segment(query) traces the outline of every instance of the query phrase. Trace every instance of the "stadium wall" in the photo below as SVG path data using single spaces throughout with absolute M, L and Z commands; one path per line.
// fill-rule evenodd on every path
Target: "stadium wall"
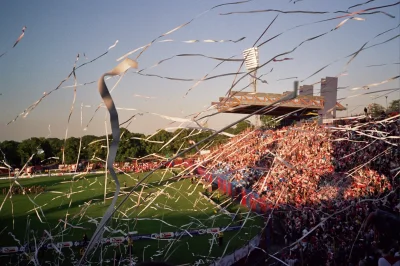
M 202 176 L 209 182 L 218 185 L 218 189 L 228 195 L 239 200 L 241 205 L 246 206 L 254 212 L 261 213 L 268 213 L 268 207 L 266 203 L 259 200 L 260 196 L 252 190 L 237 186 L 234 182 L 230 182 L 227 180 L 227 176 L 221 175 L 217 175 L 211 174 L 206 172 L 206 168 L 200 167 L 196 168 L 197 174 Z M 255 249 L 259 247 L 262 234 L 261 232 L 248 242 L 250 243 L 243 247 L 228 255 L 223 257 L 209 266 L 231 265 L 240 261 L 244 259 Z
M 240 204 L 247 207 L 253 211 L 259 213 L 265 213 L 268 211 L 268 207 L 266 203 L 260 201 L 260 196 L 255 192 L 250 189 L 246 189 L 242 187 L 238 187 L 238 184 L 228 181 L 225 176 L 221 175 L 217 175 L 206 173 L 206 169 L 199 167 L 197 170 L 197 174 L 203 176 L 208 182 L 213 183 L 217 185 L 219 190 L 233 198 L 237 198 L 240 202 Z
M 249 243 L 241 248 L 236 250 L 232 253 L 223 257 L 209 265 L 212 266 L 229 266 L 241 260 L 246 258 L 257 246 L 258 248 L 261 238 L 261 234 L 257 235 L 249 241 Z

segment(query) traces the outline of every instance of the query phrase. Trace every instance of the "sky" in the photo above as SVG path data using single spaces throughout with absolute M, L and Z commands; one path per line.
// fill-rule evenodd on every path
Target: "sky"
M 157 41 L 174 40 L 169 42 L 155 42 L 138 58 L 139 70 L 147 69 L 140 73 L 170 77 L 199 80 L 209 72 L 211 76 L 238 72 L 241 62 L 225 62 L 214 70 L 219 61 L 203 57 L 176 57 L 150 69 L 159 61 L 180 54 L 200 54 L 212 57 L 242 59 L 242 51 L 252 46 L 278 13 L 274 12 L 222 15 L 230 12 L 271 9 L 286 11 L 297 10 L 330 12 L 326 14 L 280 14 L 258 43 L 285 32 L 259 48 L 261 65 L 278 54 L 291 50 L 306 39 L 327 32 L 324 36 L 305 43 L 288 56 L 291 60 L 270 63 L 258 70 L 258 75 L 270 73 L 262 77 L 269 83 L 258 83 L 258 92 L 281 93 L 292 89 L 294 79 L 280 80 L 290 77 L 298 77 L 301 85 L 312 84 L 327 76 L 336 76 L 346 70 L 347 75 L 339 77 L 339 88 L 338 97 L 343 105 L 348 105 L 348 115 L 360 113 L 367 104 L 375 102 L 386 106 L 385 92 L 372 94 L 381 98 L 373 99 L 370 95 L 354 96 L 361 93 L 400 88 L 399 79 L 365 90 L 350 90 L 354 88 L 383 81 L 400 74 L 400 37 L 389 42 L 360 52 L 347 68 L 348 55 L 357 51 L 368 41 L 367 46 L 377 44 L 399 35 L 400 27 L 374 38 L 378 34 L 396 27 L 400 22 L 400 5 L 378 10 L 396 16 L 393 18 L 382 13 L 355 16 L 366 20 L 350 20 L 337 30 L 330 31 L 346 18 L 342 18 L 291 29 L 298 25 L 314 22 L 343 15 L 335 12 L 366 1 L 340 0 L 306 0 L 295 2 L 287 0 L 255 0 L 235 5 L 225 5 L 207 12 L 211 7 L 230 1 L 195 0 L 78 1 L 3 1 L 0 11 L 0 54 L 7 52 L 0 59 L 0 140 L 21 140 L 33 137 L 78 137 L 83 134 L 100 135 L 111 132 L 106 109 L 102 108 L 95 114 L 95 109 L 102 101 L 97 88 L 97 82 L 77 88 L 76 99 L 69 124 L 68 119 L 74 97 L 73 78 L 66 81 L 61 87 L 42 100 L 29 114 L 8 125 L 16 116 L 42 97 L 43 93 L 52 91 L 72 71 L 78 52 L 80 56 L 77 65 L 90 61 L 103 53 L 118 40 L 117 45 L 104 56 L 76 71 L 77 84 L 82 84 L 95 81 L 118 64 L 117 59 L 130 51 L 147 44 L 157 37 L 187 22 L 192 22 Z M 234 76 L 227 76 L 202 82 L 185 95 L 197 81 L 178 81 L 149 76 L 138 75 L 135 70 L 129 70 L 113 90 L 112 95 L 119 112 L 120 123 L 139 112 L 149 112 L 136 118 L 127 128 L 132 132 L 150 134 L 159 129 L 181 125 L 149 113 L 154 113 L 181 118 L 204 110 L 226 93 L 234 80 Z M 218 129 L 238 119 L 238 115 L 219 114 L 208 120 L 208 127 Z M 349 10 L 353 11 L 396 3 L 394 0 L 378 0 Z M 181 41 L 194 40 L 237 40 L 244 37 L 241 42 L 187 43 Z M 400 98 L 400 90 L 387 94 L 389 102 Z M 23 26 L 27 27 L 23 39 L 12 48 Z M 107 80 L 107 85 L 110 89 L 118 82 L 118 77 Z M 233 90 L 239 90 L 248 84 L 249 80 L 245 78 Z M 304 79 L 330 63 L 325 69 L 308 79 Z M 318 96 L 320 88 L 318 83 L 313 89 Z M 134 60 L 140 51 L 128 56 Z M 93 116 L 88 128 L 84 129 Z

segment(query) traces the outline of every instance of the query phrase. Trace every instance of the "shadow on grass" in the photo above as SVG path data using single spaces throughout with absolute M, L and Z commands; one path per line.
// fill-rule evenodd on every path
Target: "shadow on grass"
M 67 175 L 69 176 L 53 176 L 49 177 L 45 176 L 44 177 L 24 178 L 20 178 L 16 179 L 19 183 L 24 187 L 39 186 L 53 187 L 52 186 L 61 184 L 61 182 L 67 182 L 72 180 L 72 176 Z M 0 180 L 0 190 L 4 188 L 8 189 L 10 185 L 15 179 L 11 178 L 11 179 L 4 180 Z M 99 177 L 99 175 L 91 174 L 90 175 L 75 177 L 75 182 L 78 182 L 83 179 L 88 179 L 86 180 L 94 179 Z M 75 183 L 66 183 L 68 184 L 73 184 Z M 18 185 L 13 185 L 16 186 Z
M 224 244 L 221 248 L 215 241 L 212 243 L 213 236 L 209 234 L 191 237 L 189 236 L 173 240 L 139 240 L 134 242 L 133 253 L 132 255 L 138 257 L 138 261 L 147 261 L 152 258 L 154 260 L 167 261 L 176 265 L 201 259 L 205 260 L 205 256 L 211 259 L 221 256 L 227 246 L 226 254 L 230 253 L 244 245 L 255 235 L 260 231 L 262 224 L 262 219 L 255 216 L 248 220 L 247 226 L 239 231 L 226 232 L 224 235 Z M 138 231 L 139 234 L 148 233 L 173 232 L 185 230 L 213 228 L 216 227 L 234 226 L 238 224 L 228 216 L 221 214 L 214 215 L 211 213 L 189 213 L 164 211 L 167 213 L 159 215 L 158 219 L 164 219 L 167 223 L 176 226 L 170 226 L 156 220 L 133 220 L 128 221 L 120 220 L 110 222 L 108 226 L 112 227 L 117 230 L 121 230 L 125 232 L 132 231 Z M 80 229 L 72 229 L 66 233 L 63 237 L 58 237 L 53 240 L 57 241 L 81 240 L 84 232 L 90 237 L 96 227 L 92 224 L 88 229 L 84 230 Z M 115 252 L 125 258 L 129 258 L 129 253 L 125 246 L 108 246 L 106 251 L 102 254 L 111 259 Z M 32 221 L 31 228 L 39 239 L 41 235 L 41 229 L 45 225 Z M 9 235 L 1 238 L 1 244 L 5 241 L 10 245 L 17 245 Z M 74 252 L 75 256 L 79 257 L 79 251 L 76 247 L 71 250 L 66 249 L 65 257 L 71 257 L 67 254 Z M 57 258 L 51 251 L 46 251 L 43 260 Z M 15 224 L 20 228 L 26 228 L 26 223 L 21 217 Z M 14 233 L 22 242 L 24 237 L 21 231 L 17 229 Z M 47 222 L 53 226 L 59 222 L 55 219 L 49 219 Z M 104 237 L 110 237 L 120 235 L 120 233 L 114 234 L 106 232 Z M 57 229 L 49 232 L 55 235 L 62 229 L 59 226 Z M 14 254 L 11 262 L 15 263 L 19 260 Z M 87 222 L 80 226 L 89 227 Z M 69 263 L 60 265 L 70 265 L 71 261 L 68 259 Z M 0 262 L 5 261 L 0 257 Z M 75 224 L 75 220 L 70 222 Z M 100 254 L 96 252 L 96 257 Z M 9 256 L 6 260 L 10 260 Z

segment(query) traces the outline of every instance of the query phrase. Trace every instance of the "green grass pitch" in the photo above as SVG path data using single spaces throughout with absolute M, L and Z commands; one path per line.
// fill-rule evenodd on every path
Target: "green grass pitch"
M 23 187 L 42 186 L 47 190 L 42 194 L 13 195 L 5 200 L 5 195 L 0 194 L 0 202 L 4 204 L 0 212 L 0 246 L 19 246 L 13 236 L 22 243 L 28 239 L 28 231 L 30 241 L 41 238 L 45 229 L 52 234 L 55 242 L 81 240 L 84 232 L 90 238 L 96 227 L 93 219 L 98 222 L 109 205 L 115 189 L 115 182 L 107 182 L 106 204 L 103 204 L 105 175 L 93 174 L 74 177 L 70 176 L 44 177 L 17 180 Z M 147 179 L 144 187 L 139 186 L 129 198 L 115 214 L 106 227 L 110 230 L 126 232 L 136 231 L 140 234 L 181 231 L 183 228 L 187 230 L 238 225 L 238 221 L 232 221 L 232 217 L 217 211 L 216 207 L 198 194 L 205 191 L 201 184 L 193 185 L 189 179 L 171 179 L 172 175 L 170 171 L 162 170 L 156 172 Z M 162 260 L 177 265 L 202 260 L 218 258 L 224 251 L 226 255 L 241 247 L 256 234 L 260 232 L 263 220 L 255 214 L 248 214 L 248 210 L 230 201 L 225 195 L 220 199 L 231 213 L 235 212 L 239 209 L 243 218 L 248 217 L 243 228 L 239 231 L 225 232 L 224 237 L 224 245 L 220 248 L 217 243 L 211 244 L 212 234 L 189 237 L 183 237 L 178 240 L 138 240 L 133 242 L 133 254 L 128 255 L 126 245 L 114 246 L 109 246 L 90 259 L 96 262 L 103 253 L 103 260 L 111 259 L 116 254 L 120 254 L 124 258 L 129 256 L 137 261 Z M 46 251 L 44 260 L 55 260 L 62 265 L 70 265 L 79 258 L 79 249 L 63 249 L 64 256 L 56 255 L 50 251 Z M 125 197 L 126 192 L 130 190 L 144 174 L 118 175 L 122 189 L 117 204 Z M 9 256 L 1 256 L 0 261 L 7 263 L 14 263 L 22 258 L 15 255 Z M 12 180 L 0 180 L 0 191 L 10 186 Z M 120 232 L 110 232 L 106 230 L 103 237 L 122 236 Z M 66 221 L 70 224 L 65 226 L 60 220 Z M 139 206 L 137 206 L 139 194 L 141 198 Z M 26 231 L 28 219 L 30 225 Z M 73 228 L 70 225 L 85 228 Z M 109 174 L 108 180 L 113 180 Z

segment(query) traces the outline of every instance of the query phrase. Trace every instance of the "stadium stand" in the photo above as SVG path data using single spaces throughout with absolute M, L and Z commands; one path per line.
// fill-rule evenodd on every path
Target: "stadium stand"
M 378 261 L 384 258 L 391 263 L 399 262 L 400 217 L 399 190 L 400 151 L 399 147 L 400 125 L 399 116 L 384 120 L 349 124 L 336 127 L 327 127 L 312 123 L 303 124 L 274 130 L 248 130 L 233 138 L 229 143 L 219 146 L 204 158 L 198 172 L 204 179 L 217 185 L 219 190 L 232 196 L 255 211 L 271 217 L 271 225 L 267 227 L 264 237 L 269 245 L 286 246 L 276 256 L 290 265 L 297 263 L 301 265 L 378 265 Z

